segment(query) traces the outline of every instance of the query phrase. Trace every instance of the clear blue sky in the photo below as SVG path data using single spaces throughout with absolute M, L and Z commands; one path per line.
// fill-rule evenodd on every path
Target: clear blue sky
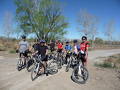
M 114 39 L 119 40 L 120 38 L 120 0 L 58 0 L 62 2 L 63 6 L 63 8 L 62 6 L 64 16 L 66 17 L 69 22 L 70 23 L 68 29 L 67 27 L 68 33 L 66 36 L 68 38 L 72 38 L 72 39 L 76 38 L 80 38 L 82 34 L 78 33 L 77 28 L 77 16 L 80 10 L 81 9 L 85 9 L 90 13 L 97 16 L 99 19 L 99 26 L 98 24 L 99 29 L 99 33 L 100 34 L 96 35 L 102 38 L 106 38 L 103 33 L 104 29 L 104 24 L 108 22 L 109 20 L 114 19 L 115 21 L 115 26 L 116 31 L 113 33 Z M 5 12 L 10 11 L 15 17 L 15 8 L 16 8 L 14 4 L 13 0 L 0 0 L 0 36 L 4 34 L 3 32 L 4 30 L 2 26 L 3 25 Z

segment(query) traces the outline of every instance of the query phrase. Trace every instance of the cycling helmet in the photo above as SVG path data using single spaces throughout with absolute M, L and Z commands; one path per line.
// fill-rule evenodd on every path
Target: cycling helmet
M 86 36 L 82 36 L 82 40 L 87 40 L 87 37 Z
M 73 40 L 73 43 L 77 43 L 78 41 L 77 40 Z
M 69 43 L 69 41 L 66 41 L 66 43 Z
M 45 40 L 40 40 L 40 43 L 45 43 Z
M 26 39 L 26 36 L 24 35 L 20 36 L 23 38 L 21 39 Z

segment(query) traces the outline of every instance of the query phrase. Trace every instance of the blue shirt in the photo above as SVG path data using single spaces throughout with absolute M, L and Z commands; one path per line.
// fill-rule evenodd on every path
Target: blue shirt
M 65 50 L 70 50 L 68 51 L 72 50 L 72 49 L 71 45 L 66 45 L 65 48 Z

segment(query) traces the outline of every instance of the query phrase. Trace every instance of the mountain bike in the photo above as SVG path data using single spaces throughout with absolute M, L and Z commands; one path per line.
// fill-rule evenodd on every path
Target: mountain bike
M 78 56 L 77 64 L 74 68 L 71 76 L 71 79 L 75 82 L 79 84 L 85 84 L 88 79 L 89 75 L 89 72 L 88 71 L 82 62 L 82 60 L 83 58 L 81 53 L 79 53 L 79 58 Z
M 68 51 L 66 55 L 66 67 L 65 71 L 68 72 L 70 67 L 72 66 L 73 59 L 74 59 L 72 55 L 72 52 Z
M 31 76 L 32 82 L 34 80 L 39 76 L 45 74 L 46 70 L 47 72 L 47 74 L 52 74 L 52 75 L 58 72 L 57 63 L 52 61 L 49 63 L 48 64 L 46 68 L 45 68 L 42 60 L 46 57 L 41 57 L 41 55 L 38 55 L 34 56 L 34 63 L 35 63 L 33 68 L 31 72 Z

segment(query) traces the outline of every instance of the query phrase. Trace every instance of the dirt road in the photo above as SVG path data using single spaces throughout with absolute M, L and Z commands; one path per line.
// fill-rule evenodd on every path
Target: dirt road
M 89 52 L 89 56 L 88 67 L 87 67 L 90 73 L 90 75 L 89 79 L 87 83 L 82 85 L 79 85 L 73 82 L 70 78 L 72 70 L 71 68 L 70 72 L 67 72 L 66 74 L 64 67 L 60 70 L 59 71 L 56 75 L 48 76 L 44 76 L 40 77 L 34 81 L 31 81 L 30 74 L 32 73 L 30 73 L 25 70 L 23 70 L 19 72 L 16 69 L 17 57 L 14 57 L 14 55 L 11 57 L 9 57 L 5 55 L 0 53 L 0 90 L 120 90 L 120 80 L 118 79 L 116 74 L 117 74 L 114 70 L 108 69 L 104 69 L 98 68 L 94 66 L 94 62 L 99 61 L 99 60 L 95 58 L 99 57 L 110 56 L 110 55 L 120 53 L 120 49 L 112 50 L 105 50 L 93 51 Z

